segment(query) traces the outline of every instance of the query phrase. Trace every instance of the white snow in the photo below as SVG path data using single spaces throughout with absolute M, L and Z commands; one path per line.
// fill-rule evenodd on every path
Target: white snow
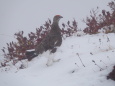
M 58 62 L 54 62 L 51 66 L 47 66 L 47 61 L 50 56 L 49 51 L 45 52 L 32 60 L 33 61 L 29 62 L 25 60 L 19 62 L 14 66 L 12 65 L 12 61 L 7 64 L 9 66 L 1 68 L 0 69 L 0 86 L 115 86 L 115 82 L 111 80 L 107 80 L 106 77 L 111 70 L 112 70 L 112 66 L 115 65 L 115 35 L 114 33 L 106 34 L 101 33 L 92 35 L 86 35 L 81 32 L 77 32 L 74 36 L 64 39 L 62 44 L 54 55 L 54 59 L 60 59 L 60 61 Z M 30 31 L 35 32 L 35 28 L 39 27 L 39 26 L 44 24 L 44 23 L 48 18 L 52 19 L 54 15 L 59 14 L 63 16 L 64 18 L 60 21 L 60 25 L 63 21 L 65 23 L 69 20 L 73 20 L 74 17 L 78 23 L 78 27 L 83 29 L 86 25 L 82 23 L 81 19 L 85 18 L 90 15 L 90 10 L 94 8 L 95 10 L 97 6 L 101 9 L 99 10 L 100 12 L 102 8 L 103 9 L 109 10 L 107 6 L 107 3 L 111 0 L 85 0 L 87 1 L 81 0 L 56 0 L 58 1 L 52 0 L 8 0 L 0 0 L 0 41 L 0 49 L 6 46 L 6 42 L 14 41 L 15 40 L 13 34 L 16 32 L 23 30 L 26 36 Z M 0 62 L 2 62 L 3 58 L 2 52 L 0 50 Z M 21 69 L 19 69 L 20 65 L 22 65 L 27 68 Z M 97 65 L 96 66 L 94 62 L 91 61 L 95 61 Z M 80 60 L 81 58 L 82 62 Z
M 35 49 L 29 49 L 31 50 L 27 50 L 27 52 L 35 51 Z
M 111 70 L 112 70 L 112 66 L 115 65 L 115 38 L 114 40 L 115 34 L 111 33 L 112 34 L 105 34 L 99 33 L 101 34 L 91 35 L 84 35 L 80 37 L 75 36 L 69 37 L 64 40 L 63 41 L 62 45 L 58 49 L 54 56 L 55 59 L 60 59 L 60 61 L 59 62 L 55 62 L 50 66 L 47 67 L 46 65 L 48 58 L 46 57 L 50 56 L 49 51 L 48 51 L 37 57 L 30 62 L 26 61 L 27 60 L 18 63 L 14 66 L 10 65 L 10 67 L 1 68 L 0 71 L 0 82 L 1 86 L 46 86 L 115 86 L 115 82 L 111 80 L 107 80 L 106 77 Z M 25 69 L 19 69 L 19 65 L 23 62 L 26 67 Z M 80 58 L 85 66 L 85 68 L 82 64 L 80 60 Z M 94 65 L 96 64 L 91 61 L 93 60 L 95 61 L 97 65 Z M 107 43 L 108 37 L 110 41 L 108 42 Z M 8 71 L 4 72 L 5 68 Z M 79 58 L 78 56 L 79 54 Z

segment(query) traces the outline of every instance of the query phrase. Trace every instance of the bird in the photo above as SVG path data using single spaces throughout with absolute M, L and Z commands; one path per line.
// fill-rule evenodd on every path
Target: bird
M 40 43 L 36 45 L 35 50 L 36 51 L 32 51 L 31 54 L 34 53 L 33 55 L 27 57 L 27 58 L 30 62 L 32 59 L 40 54 L 41 54 L 46 51 L 49 50 L 50 50 L 50 53 L 55 53 L 57 49 L 57 47 L 61 46 L 62 42 L 61 30 L 59 26 L 59 20 L 64 17 L 60 16 L 62 15 L 55 15 L 53 19 L 53 22 L 51 26 L 51 30 L 50 31 Z

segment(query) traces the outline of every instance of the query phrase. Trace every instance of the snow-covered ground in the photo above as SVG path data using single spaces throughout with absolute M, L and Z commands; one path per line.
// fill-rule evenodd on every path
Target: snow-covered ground
M 60 61 L 59 62 L 55 62 L 50 66 L 47 67 L 46 65 L 49 55 L 49 51 L 48 51 L 37 57 L 30 62 L 24 61 L 17 63 L 16 66 L 10 66 L 5 68 L 1 68 L 0 71 L 0 85 L 3 86 L 48 86 L 115 86 L 115 82 L 111 80 L 107 80 L 106 77 L 111 70 L 112 70 L 112 66 L 115 65 L 115 38 L 114 40 L 115 34 L 111 33 L 112 34 L 105 34 L 99 33 L 101 34 L 91 35 L 84 35 L 80 37 L 75 36 L 69 37 L 64 40 L 63 41 L 62 45 L 58 49 L 54 56 L 55 59 L 60 59 Z M 26 67 L 25 69 L 17 69 L 19 68 L 19 64 L 22 64 L 23 62 Z M 82 64 L 80 60 L 80 58 L 82 60 Z M 7 70 L 6 72 L 4 71 Z
M 99 33 L 101 34 L 89 35 L 84 35 L 80 37 L 74 36 L 64 39 L 62 45 L 58 49 L 54 56 L 55 59 L 60 59 L 60 61 L 58 62 L 53 63 L 51 66 L 47 67 L 46 65 L 48 58 L 52 55 L 49 55 L 49 51 L 48 51 L 37 57 L 30 62 L 29 62 L 25 60 L 21 62 L 19 62 L 14 66 L 9 63 L 11 65 L 4 68 L 0 68 L 0 86 L 115 86 L 115 82 L 111 80 L 107 80 L 106 77 L 111 70 L 112 70 L 112 66 L 115 65 L 115 34 L 111 33 L 112 34 L 107 34 Z M 16 32 L 23 30 L 26 36 L 30 31 L 35 32 L 35 29 L 41 25 L 43 25 L 45 21 L 49 18 L 52 19 L 54 15 L 59 14 L 63 16 L 64 17 L 60 22 L 60 24 L 65 23 L 69 20 L 73 20 L 74 17 L 78 23 L 78 28 L 81 29 L 85 28 L 86 26 L 83 22 L 82 24 L 82 19 L 85 18 L 90 15 L 90 10 L 94 8 L 95 10 L 97 6 L 100 8 L 99 12 L 103 9 L 109 10 L 108 6 L 107 8 L 107 3 L 111 0 L 57 0 L 4 0 L 0 0 L 0 49 L 6 46 L 6 42 L 11 42 L 9 41 L 15 40 L 13 34 Z M 24 64 L 26 68 L 24 69 L 20 69 L 19 70 L 20 64 Z M 0 63 L 3 59 L 3 54 L 0 50 Z

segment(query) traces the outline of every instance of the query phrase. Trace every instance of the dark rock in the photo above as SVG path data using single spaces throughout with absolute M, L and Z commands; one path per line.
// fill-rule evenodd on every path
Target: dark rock
M 107 79 L 111 79 L 115 81 L 115 67 L 114 65 L 112 72 L 111 71 L 107 77 Z

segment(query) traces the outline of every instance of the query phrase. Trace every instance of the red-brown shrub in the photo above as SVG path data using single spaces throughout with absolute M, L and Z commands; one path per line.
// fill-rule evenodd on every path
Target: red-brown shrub
M 84 19 L 84 23 L 85 22 L 87 26 L 84 30 L 85 33 L 94 34 L 98 33 L 98 30 L 106 26 L 110 27 L 107 29 L 110 29 L 105 32 L 108 33 L 107 31 L 113 32 L 112 31 L 110 25 L 114 25 L 115 27 L 115 2 L 113 1 L 112 1 L 108 3 L 108 5 L 111 9 L 112 12 L 106 11 L 107 10 L 102 10 L 102 14 L 99 14 L 97 17 L 97 10 L 93 10 L 89 13 L 91 13 L 89 18 L 88 16 L 85 21 Z
M 20 60 L 26 57 L 25 54 L 26 50 L 33 49 L 34 49 L 37 43 L 38 45 L 50 30 L 51 28 L 51 21 L 49 18 L 48 21 L 46 21 L 44 25 L 39 27 L 40 28 L 36 28 L 36 32 L 34 33 L 35 32 L 30 32 L 28 35 L 28 37 L 24 37 L 24 35 L 23 37 L 24 31 L 20 31 L 20 32 L 14 34 L 16 38 L 17 42 L 13 42 L 13 41 L 9 43 L 7 43 L 7 46 L 6 51 L 4 47 L 2 50 L 4 54 L 4 57 L 10 60 L 12 60 L 16 58 Z M 70 25 L 70 21 L 67 22 L 67 25 L 63 23 L 62 26 L 63 28 L 61 30 L 62 34 L 62 38 L 64 35 L 64 37 L 68 37 L 72 35 L 73 33 L 77 32 L 77 23 L 74 19 L 74 21 L 72 21 L 72 25 Z M 8 53 L 6 52 L 7 50 L 8 52 Z

